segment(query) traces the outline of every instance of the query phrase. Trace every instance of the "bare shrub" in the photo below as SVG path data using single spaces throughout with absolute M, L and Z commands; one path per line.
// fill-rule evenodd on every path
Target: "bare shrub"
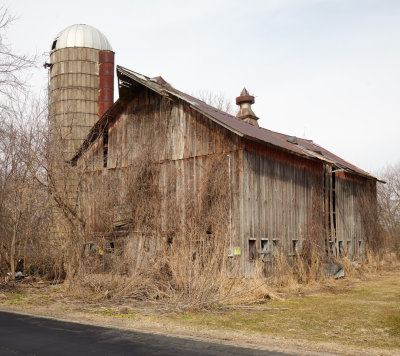
M 159 198 L 160 194 L 159 187 L 159 181 L 160 165 L 154 161 L 154 157 L 150 149 L 144 151 L 142 155 L 128 168 L 128 188 L 127 201 L 131 210 L 131 215 L 133 218 L 133 227 L 135 231 L 140 231 L 145 234 L 155 231 L 157 227 L 160 213 L 160 209 Z
M 378 208 L 379 220 L 382 226 L 384 241 L 385 251 L 393 251 L 400 259 L 400 162 L 395 165 L 389 166 L 384 169 L 383 170 L 380 175 L 382 179 L 386 181 L 386 184 L 379 184 L 377 193 L 378 197 Z
M 16 101 L 10 102 L 7 112 L 2 115 L 0 138 L 0 243 L 1 269 L 10 271 L 12 276 L 16 271 L 46 275 L 55 274 L 55 270 L 59 269 L 59 257 L 58 250 L 49 233 L 49 227 L 51 220 L 49 213 L 50 202 L 47 190 L 43 183 L 46 179 L 46 173 L 42 157 L 42 151 L 46 135 L 46 108 L 40 98 L 33 98 L 28 95 L 20 95 Z
M 36 66 L 35 57 L 16 53 L 7 41 L 7 32 L 15 19 L 3 5 L 0 9 L 0 159 L 0 270 L 11 271 L 12 278 L 17 270 L 25 273 L 33 270 L 38 271 L 50 271 L 54 255 L 50 253 L 47 244 L 49 243 L 48 226 L 48 199 L 46 191 L 38 181 L 38 177 L 44 177 L 41 161 L 41 149 L 43 142 L 42 134 L 45 130 L 46 109 L 40 98 L 33 98 L 27 85 L 28 71 Z
M 225 268 L 227 245 L 226 246 L 228 228 L 227 224 L 229 191 L 224 183 L 228 179 L 226 167 L 226 159 L 224 154 L 221 158 L 215 157 L 211 158 L 203 168 L 204 174 L 197 194 L 186 201 L 184 223 L 177 227 L 175 237 L 168 251 L 165 262 L 169 267 L 171 275 L 170 286 L 179 297 L 175 300 L 191 306 L 201 306 L 215 299 L 219 293 L 226 277 Z
M 226 280 L 225 267 L 228 212 L 230 193 L 226 186 L 228 176 L 226 160 L 226 154 L 215 155 L 203 162 L 202 177 L 195 190 L 188 190 L 177 177 L 177 173 L 168 176 L 168 182 L 160 183 L 162 170 L 172 168 L 163 166 L 176 164 L 173 162 L 159 162 L 151 145 L 140 154 L 126 171 L 126 196 L 120 196 L 115 187 L 121 187 L 120 178 L 106 178 L 111 191 L 102 196 L 103 202 L 98 208 L 105 207 L 101 213 L 97 210 L 96 215 L 102 216 L 102 220 L 113 221 L 116 217 L 110 206 L 126 203 L 128 227 L 127 232 L 134 246 L 127 242 L 121 244 L 121 253 L 113 252 L 114 262 L 103 274 L 94 274 L 95 269 L 100 272 L 106 254 L 94 258 L 81 256 L 82 263 L 79 272 L 71 276 L 71 287 L 77 283 L 84 284 L 99 297 L 104 297 L 107 290 L 107 298 L 130 298 L 142 300 L 162 299 L 182 308 L 192 308 L 204 306 L 216 300 L 218 294 L 226 291 L 222 287 Z M 113 234 L 112 226 L 103 224 L 103 229 Z M 108 211 L 110 218 L 103 216 Z M 169 220 L 162 224 L 161 219 Z

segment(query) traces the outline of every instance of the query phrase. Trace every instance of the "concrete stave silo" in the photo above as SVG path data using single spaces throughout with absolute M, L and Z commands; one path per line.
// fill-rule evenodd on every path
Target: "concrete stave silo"
M 49 109 L 50 141 L 48 166 L 50 190 L 54 198 L 54 205 L 52 210 L 53 224 L 52 228 L 55 241 L 66 250 L 74 247 L 70 244 L 79 236 L 77 219 L 79 203 L 78 186 L 83 174 L 73 167 L 69 162 L 86 138 L 89 132 L 104 112 L 113 104 L 114 82 L 114 53 L 110 44 L 104 34 L 92 26 L 79 24 L 68 27 L 62 31 L 56 36 L 51 45 L 50 62 L 45 65 L 49 70 Z
M 88 25 L 79 24 L 68 27 L 59 33 L 52 43 L 50 55 L 50 82 L 49 87 L 50 109 L 49 115 L 51 131 L 54 139 L 60 142 L 60 148 L 66 160 L 70 159 L 78 149 L 97 120 L 113 103 L 114 81 L 114 53 L 110 44 L 105 36 L 97 29 Z

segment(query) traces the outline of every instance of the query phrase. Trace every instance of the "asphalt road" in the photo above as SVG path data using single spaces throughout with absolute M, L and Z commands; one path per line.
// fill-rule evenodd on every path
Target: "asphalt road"
M 180 355 L 262 355 L 285 356 L 281 353 L 234 347 L 218 344 L 137 332 L 66 322 L 11 313 L 0 312 L 0 355 L 35 355 L 39 356 L 46 355 L 56 356 L 67 355 Z

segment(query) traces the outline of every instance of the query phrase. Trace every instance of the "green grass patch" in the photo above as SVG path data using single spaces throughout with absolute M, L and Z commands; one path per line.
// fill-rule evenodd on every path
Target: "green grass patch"
M 115 317 L 120 318 L 129 319 L 136 318 L 138 313 L 137 311 L 132 311 L 132 310 L 122 313 L 116 309 L 103 307 L 98 307 L 94 312 L 95 314 L 100 315 Z
M 27 294 L 25 293 L 14 293 L 8 298 L 12 299 L 8 301 L 8 304 L 21 304 L 25 302 L 27 298 Z

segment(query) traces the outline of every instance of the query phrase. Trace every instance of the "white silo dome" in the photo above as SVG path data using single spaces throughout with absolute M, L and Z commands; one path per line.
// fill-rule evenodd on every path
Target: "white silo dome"
M 101 50 L 105 50 L 112 51 L 112 48 L 109 42 L 103 33 L 94 27 L 84 24 L 76 24 L 66 28 L 57 35 L 52 43 L 51 51 L 69 47 L 84 47 L 96 49 Z

